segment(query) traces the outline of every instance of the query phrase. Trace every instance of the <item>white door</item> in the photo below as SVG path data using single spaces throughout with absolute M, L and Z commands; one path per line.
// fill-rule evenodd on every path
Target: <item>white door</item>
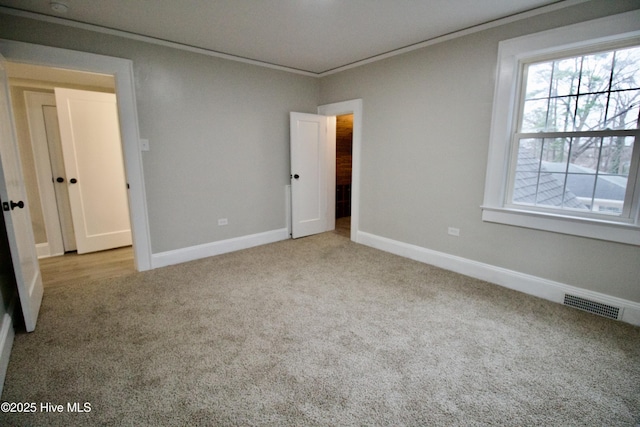
M 26 330 L 31 333 L 35 328 L 43 294 L 43 286 L 37 256 L 30 215 L 27 205 L 26 194 L 19 155 L 17 148 L 15 131 L 10 102 L 4 58 L 0 54 L 0 196 L 18 290 Z
M 77 251 L 77 246 L 69 197 L 68 182 L 66 175 L 60 137 L 59 124 L 57 110 L 54 98 L 54 105 L 42 105 L 42 115 L 46 131 L 46 140 L 52 177 L 54 182 L 55 210 L 51 204 L 51 214 L 56 216 L 58 220 L 63 246 L 63 252 Z
M 291 178 L 292 228 L 292 237 L 297 238 L 319 233 L 332 229 L 335 225 L 335 214 L 331 203 L 335 189 L 335 117 L 329 117 L 312 114 L 290 112 Z
M 55 88 L 55 93 L 65 168 L 78 254 L 131 245 L 132 241 L 127 192 L 116 100 L 114 94 Z
M 28 123 L 35 163 L 37 179 L 47 240 L 48 251 L 44 252 L 46 256 L 57 256 L 76 249 L 67 186 L 65 182 L 65 174 L 56 108 L 55 97 L 53 93 L 24 91 L 26 104 Z

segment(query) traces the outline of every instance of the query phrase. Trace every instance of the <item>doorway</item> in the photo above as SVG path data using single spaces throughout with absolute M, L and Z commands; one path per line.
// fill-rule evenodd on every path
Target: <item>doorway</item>
M 352 158 L 353 146 L 353 114 L 336 115 L 336 187 L 335 192 L 336 196 L 335 211 L 335 233 L 350 238 L 351 218 Z
M 361 165 L 362 132 L 363 112 L 363 102 L 360 98 L 352 100 L 323 105 L 318 107 L 318 114 L 326 116 L 340 116 L 351 115 L 351 172 L 350 195 L 349 238 L 354 242 L 358 243 L 360 231 L 359 228 L 360 221 L 359 217 L 360 211 L 360 187 Z
M 21 160 L 38 257 L 42 259 L 54 256 L 46 265 L 61 261 L 59 254 L 84 253 L 131 245 L 131 236 L 122 151 L 116 108 L 115 82 L 113 76 L 16 63 L 6 62 Z M 60 108 L 72 136 L 63 142 L 57 113 Z M 65 171 L 65 164 L 72 167 L 79 180 L 71 179 Z M 89 148 L 93 151 L 93 158 L 101 159 L 96 163 L 84 154 Z M 80 195 L 82 201 L 69 199 L 74 191 Z M 129 268 L 134 269 L 133 255 L 130 251 Z M 74 260 L 79 266 L 85 261 L 82 255 Z M 116 231 L 112 217 L 121 218 Z M 75 235 L 73 222 L 80 227 L 81 233 Z M 81 111 L 73 106 L 73 102 L 80 103 Z M 122 238 L 114 240 L 115 233 L 122 234 Z M 84 126 L 86 136 L 82 137 L 82 128 L 77 126 Z M 66 145 L 67 154 L 63 156 L 63 145 Z M 56 108 L 56 99 L 63 102 Z M 99 198 L 91 197 L 93 193 L 100 194 Z M 101 128 L 99 135 L 92 129 Z M 81 184 L 84 195 L 78 191 Z M 102 212 L 110 212 L 106 218 Z M 81 246 L 75 245 L 79 238 Z M 92 171 L 100 168 L 99 174 Z M 73 185 L 74 180 L 82 183 Z M 75 216 L 72 222 L 72 210 Z
M 152 269 L 150 232 L 149 228 L 142 163 L 136 106 L 132 60 L 125 59 L 7 40 L 0 40 L 0 53 L 10 62 L 39 65 L 61 70 L 78 70 L 110 77 L 115 80 L 115 92 L 118 99 L 118 113 L 120 120 L 120 129 L 128 189 L 135 269 L 141 271 Z

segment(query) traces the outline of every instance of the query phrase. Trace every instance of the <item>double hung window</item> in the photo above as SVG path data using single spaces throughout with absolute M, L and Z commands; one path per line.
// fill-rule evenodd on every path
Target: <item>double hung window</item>
M 510 167 L 508 203 L 513 205 L 531 207 L 547 211 L 560 210 L 575 215 L 583 215 L 628 218 L 633 198 L 637 160 L 633 155 L 638 128 L 640 106 L 640 47 L 636 46 L 524 64 L 522 72 L 523 78 L 517 128 L 512 140 L 513 152 Z
M 637 11 L 508 41 L 501 43 L 493 116 L 491 141 L 482 219 L 489 221 L 635 244 L 640 244 L 639 210 L 640 202 L 640 28 Z

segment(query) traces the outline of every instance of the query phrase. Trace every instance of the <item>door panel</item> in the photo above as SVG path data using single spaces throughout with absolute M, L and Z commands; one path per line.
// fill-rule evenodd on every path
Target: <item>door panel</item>
M 46 233 L 46 239 L 49 249 L 49 256 L 63 255 L 65 251 L 64 241 L 60 226 L 61 220 L 58 214 L 57 200 L 60 188 L 67 194 L 66 185 L 56 182 L 57 178 L 64 177 L 64 165 L 56 169 L 50 154 L 52 142 L 57 142 L 59 151 L 61 152 L 57 120 L 57 115 L 50 119 L 51 111 L 55 113 L 55 97 L 53 93 L 26 91 L 24 93 L 26 103 L 29 132 L 34 156 L 39 194 Z M 75 248 L 75 238 L 73 244 Z
M 112 94 L 55 88 L 61 141 L 78 253 L 84 253 L 131 245 L 132 241 L 125 175 L 115 95 Z
M 327 117 L 318 115 L 292 112 L 290 116 L 291 136 L 291 149 L 292 237 L 296 238 L 327 231 L 329 223 L 328 218 L 328 192 L 330 179 L 327 154 L 330 149 L 327 138 Z
M 64 252 L 74 251 L 77 250 L 76 238 L 74 233 L 72 215 L 68 189 L 68 181 L 65 170 L 61 144 L 57 108 L 54 106 L 43 106 L 42 111 L 46 129 L 46 136 L 52 175 L 55 178 L 62 178 L 64 182 L 55 182 L 54 186 L 56 203 L 55 205 L 58 215 L 63 244 Z
M 43 286 L 37 256 L 30 215 L 26 198 L 26 193 L 19 154 L 17 148 L 15 131 L 10 104 L 10 100 L 4 63 L 4 59 L 0 54 L 0 196 L 5 223 L 18 290 L 19 297 L 24 318 L 26 330 L 30 332 L 35 329 L 43 294 Z

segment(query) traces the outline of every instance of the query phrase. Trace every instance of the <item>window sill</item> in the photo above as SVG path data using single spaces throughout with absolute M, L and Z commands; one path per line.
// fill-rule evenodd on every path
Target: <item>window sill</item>
M 556 215 L 545 213 L 497 207 L 482 206 L 482 217 L 483 221 L 541 230 L 596 239 L 633 245 L 640 246 L 640 227 L 635 224 L 628 224 L 610 221 Z

